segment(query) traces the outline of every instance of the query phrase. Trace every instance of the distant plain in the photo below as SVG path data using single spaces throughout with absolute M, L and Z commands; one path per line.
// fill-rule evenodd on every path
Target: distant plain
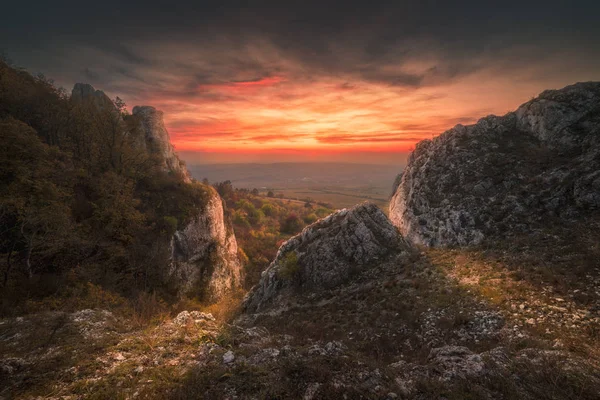
M 337 163 L 297 163 L 245 164 L 207 164 L 187 165 L 193 177 L 199 180 L 206 178 L 212 183 L 228 180 L 237 188 L 257 189 L 264 195 L 270 190 L 289 199 L 310 199 L 317 202 L 329 203 L 335 208 L 342 208 L 349 207 L 367 200 L 371 201 L 386 211 L 394 180 L 402 169 L 402 165 L 388 165 Z

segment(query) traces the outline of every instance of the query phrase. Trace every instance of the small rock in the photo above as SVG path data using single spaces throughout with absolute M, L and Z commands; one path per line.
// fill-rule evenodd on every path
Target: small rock
M 231 351 L 227 351 L 223 356 L 223 362 L 226 364 L 232 363 L 235 359 L 235 356 L 233 352 Z

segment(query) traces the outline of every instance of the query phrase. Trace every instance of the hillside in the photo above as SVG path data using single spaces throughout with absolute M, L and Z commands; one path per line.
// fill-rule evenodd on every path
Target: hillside
M 131 300 L 152 293 L 171 301 L 185 294 L 204 300 L 214 300 L 239 287 L 241 279 L 236 243 L 230 225 L 224 216 L 220 198 L 213 188 L 191 180 L 183 162 L 175 154 L 162 120 L 162 114 L 151 107 L 135 107 L 130 115 L 120 99 L 112 101 L 103 92 L 85 84 L 76 84 L 70 95 L 54 87 L 51 82 L 0 63 L 0 130 L 2 134 L 0 219 L 3 227 L 0 246 L 3 257 L 0 266 L 3 274 L 0 316 L 37 309 L 28 305 L 47 301 L 60 309 L 61 302 L 86 301 L 90 285 L 107 294 Z

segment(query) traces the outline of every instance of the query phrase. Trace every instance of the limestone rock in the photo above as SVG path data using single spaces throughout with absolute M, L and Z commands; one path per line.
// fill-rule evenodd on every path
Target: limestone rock
M 140 126 L 145 138 L 145 143 L 148 151 L 156 153 L 160 155 L 163 162 L 163 166 L 165 170 L 180 174 L 186 182 L 191 182 L 191 177 L 184 163 L 179 158 L 175 152 L 170 140 L 169 134 L 164 124 L 163 117 L 163 112 L 156 110 L 156 108 L 149 106 L 135 106 L 132 111 L 132 114 L 139 119 Z
M 203 297 L 209 300 L 217 300 L 230 291 L 238 287 L 241 282 L 241 266 L 237 254 L 238 250 L 236 238 L 230 225 L 225 218 L 221 199 L 214 189 L 209 188 L 210 192 L 206 206 L 184 229 L 176 231 L 171 240 L 171 260 L 169 275 L 181 294 L 186 294 Z
M 169 245 L 170 261 L 165 275 L 179 295 L 200 296 L 207 300 L 217 300 L 229 291 L 240 286 L 241 267 L 237 255 L 237 243 L 231 227 L 225 217 L 221 199 L 215 190 L 208 187 L 208 200 L 206 206 L 184 227 L 173 235 Z M 163 113 L 150 106 L 135 106 L 132 111 L 132 117 L 135 122 L 131 131 L 125 130 L 132 124 L 126 124 L 113 103 L 104 93 L 88 84 L 77 83 L 72 90 L 72 101 L 86 105 L 90 103 L 93 107 L 89 112 L 110 110 L 114 115 L 117 124 L 111 124 L 111 128 L 115 126 L 125 135 L 134 135 L 135 145 L 156 156 L 161 163 L 165 171 L 179 175 L 185 183 L 191 183 L 191 177 L 185 165 L 175 152 L 163 120 Z
M 364 203 L 351 209 L 343 209 L 307 227 L 299 234 L 290 239 L 281 246 L 275 259 L 262 274 L 260 282 L 249 294 L 245 300 L 245 310 L 251 312 L 261 310 L 284 292 L 293 290 L 314 291 L 333 288 L 349 280 L 352 276 L 381 262 L 390 254 L 400 252 L 409 248 L 396 229 L 381 210 L 371 203 Z
M 399 185 L 390 204 L 390 218 L 409 241 L 430 246 L 463 245 L 478 244 L 489 236 L 531 231 L 548 219 L 575 220 L 600 207 L 600 83 L 589 82 L 572 85 L 560 90 L 545 91 L 541 95 L 502 117 L 488 116 L 469 126 L 458 125 L 434 139 L 421 141 L 410 156 Z

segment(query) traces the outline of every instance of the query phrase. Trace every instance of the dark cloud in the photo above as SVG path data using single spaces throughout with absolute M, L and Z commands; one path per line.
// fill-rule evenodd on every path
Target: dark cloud
M 295 2 L 255 1 L 120 2 L 108 0 L 100 2 L 63 1 L 49 2 L 13 2 L 4 6 L 0 18 L 0 47 L 19 63 L 45 72 L 74 80 L 86 78 L 118 89 L 132 82 L 144 87 L 161 86 L 162 75 L 175 74 L 188 79 L 178 88 L 191 91 L 200 85 L 240 81 L 250 81 L 284 73 L 305 79 L 318 75 L 341 76 L 409 88 L 440 84 L 494 65 L 526 63 L 529 59 L 567 50 L 576 51 L 580 59 L 572 61 L 583 65 L 594 57 L 600 44 L 600 26 L 597 22 L 600 3 L 593 1 L 505 1 L 498 3 L 467 1 L 440 2 L 431 0 L 411 1 L 311 1 Z M 411 65 L 425 59 L 430 61 L 419 69 Z M 96 50 L 83 55 L 75 46 Z M 47 53 L 64 53 L 62 58 L 48 58 Z M 513 50 L 518 47 L 527 47 L 527 55 Z M 162 45 L 152 52 L 154 42 Z M 120 86 L 115 82 L 128 82 Z

